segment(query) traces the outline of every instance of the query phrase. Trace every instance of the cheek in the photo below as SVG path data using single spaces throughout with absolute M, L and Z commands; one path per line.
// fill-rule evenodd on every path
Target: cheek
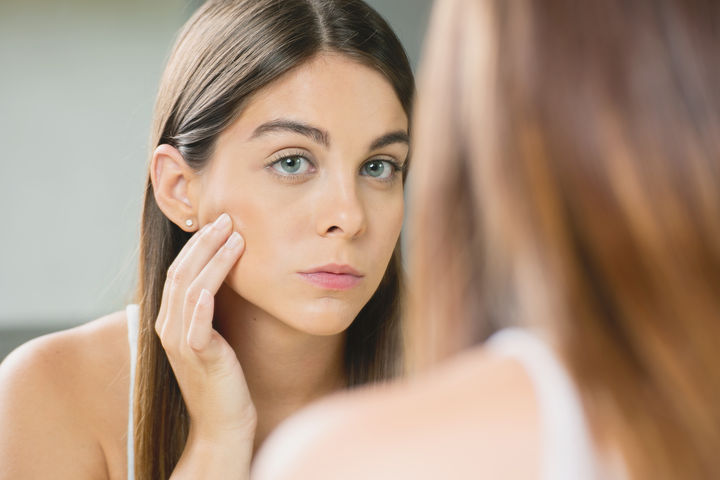
M 392 218 L 389 220 L 390 224 L 389 230 L 390 228 L 394 233 L 394 239 L 393 244 L 397 241 L 399 236 L 402 229 L 403 222 L 404 216 L 404 201 L 405 200 L 401 199 L 393 211 Z
M 301 236 L 300 228 L 309 221 L 301 215 L 303 206 L 286 201 L 279 201 L 259 192 L 243 195 L 243 200 L 232 205 L 228 204 L 228 212 L 231 216 L 236 229 L 245 238 L 245 251 L 228 276 L 227 282 L 234 291 L 252 303 L 265 307 L 277 302 L 278 298 L 283 296 L 286 278 L 296 263 L 291 256 L 295 244 Z
M 239 262 L 238 273 L 248 277 L 256 276 L 262 277 L 263 273 L 276 269 L 278 261 L 282 257 L 282 252 L 287 250 L 288 243 L 292 237 L 291 225 L 292 213 L 287 210 L 276 210 L 270 202 L 263 202 L 261 194 L 248 199 L 228 211 L 233 220 L 235 230 L 242 234 L 245 241 L 245 251 Z
M 389 259 L 394 248 L 399 238 L 402 227 L 404 211 L 404 202 L 402 196 L 389 202 L 385 201 L 380 203 L 376 206 L 378 214 L 374 217 L 374 231 L 377 232 L 377 247 L 385 252 L 389 252 L 385 256 Z
M 272 225 L 267 224 L 268 216 L 264 215 L 262 209 L 254 205 L 247 205 L 242 209 L 238 209 L 236 213 L 231 213 L 237 230 L 242 234 L 245 240 L 245 249 L 241 257 L 229 273 L 226 282 L 233 291 L 250 302 L 267 310 L 269 306 L 275 304 L 279 295 L 276 286 L 279 272 L 278 251 L 278 244 L 282 242 Z
M 229 214 L 233 222 L 233 229 L 241 234 L 245 240 L 246 250 L 240 263 L 246 263 L 249 271 L 250 265 L 259 264 L 283 251 L 282 246 L 287 245 L 288 237 L 292 238 L 293 222 L 297 223 L 299 206 L 292 202 L 292 198 L 284 198 L 267 191 L 257 177 L 245 172 L 225 172 L 225 178 L 218 178 L 208 184 L 213 188 L 207 188 L 203 200 L 206 220 L 212 221 L 220 214 L 224 212 Z M 228 182 L 226 178 L 233 178 L 233 182 Z M 223 174 L 216 172 L 218 177 Z
M 376 204 L 374 209 L 377 213 L 371 216 L 370 229 L 373 233 L 368 238 L 364 248 L 369 282 L 368 300 L 380 283 L 384 275 L 400 236 L 403 221 L 404 205 L 402 195 L 397 199 L 383 199 Z
M 202 222 L 211 222 L 222 213 L 227 213 L 232 218 L 233 230 L 241 234 L 245 242 L 245 251 L 240 259 L 231 272 L 231 277 L 236 276 L 242 271 L 247 271 L 248 275 L 254 275 L 254 258 L 263 256 L 265 248 L 268 248 L 267 239 L 275 238 L 270 230 L 270 225 L 265 224 L 272 216 L 268 214 L 268 206 L 262 203 L 262 192 L 257 192 L 250 183 L 242 182 L 242 176 L 233 177 L 228 175 L 228 178 L 238 178 L 237 182 L 227 183 L 218 178 L 211 182 L 207 182 L 209 186 L 204 193 L 202 205 L 203 209 Z

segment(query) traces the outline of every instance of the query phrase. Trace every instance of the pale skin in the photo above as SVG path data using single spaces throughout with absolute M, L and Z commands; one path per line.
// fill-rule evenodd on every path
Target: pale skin
M 157 202 L 164 214 L 181 228 L 195 233 L 171 267 L 156 328 L 179 383 L 191 417 L 190 438 L 173 478 L 197 478 L 197 472 L 220 478 L 246 478 L 253 453 L 280 421 L 313 400 L 342 388 L 346 380 L 341 367 L 344 332 L 378 286 L 399 236 L 403 213 L 402 179 L 394 167 L 407 159 L 407 118 L 391 85 L 376 71 L 336 54 L 321 54 L 254 94 L 239 118 L 221 135 L 207 167 L 198 173 L 189 168 L 178 151 L 167 145 L 158 146 L 151 161 L 151 174 Z M 82 326 L 29 342 L 9 356 L 0 367 L 0 478 L 126 478 L 126 438 L 129 362 L 125 313 L 117 312 Z M 307 281 L 301 272 L 332 263 L 354 267 L 360 280 L 347 291 L 322 287 Z M 282 156 L 292 156 L 284 165 L 277 162 Z
M 480 347 L 467 351 L 418 378 L 376 388 L 337 393 L 312 405 L 294 416 L 274 431 L 257 456 L 252 472 L 252 480 L 287 480 L 302 479 L 325 480 L 362 480 L 370 478 L 377 480 L 411 479 L 418 480 L 453 479 L 486 479 L 531 480 L 540 478 L 542 445 L 541 424 L 533 385 L 522 365 L 515 360 L 498 356 Z

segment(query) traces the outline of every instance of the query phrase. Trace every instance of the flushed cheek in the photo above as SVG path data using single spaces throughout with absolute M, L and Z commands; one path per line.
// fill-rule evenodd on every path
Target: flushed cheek
M 237 229 L 245 238 L 245 251 L 228 276 L 228 283 L 232 289 L 247 300 L 264 308 L 271 304 L 276 303 L 286 295 L 293 263 L 291 256 L 295 243 L 301 237 L 298 228 L 302 227 L 303 219 L 293 212 L 293 208 L 276 209 L 270 201 L 258 202 L 263 199 L 263 195 L 255 195 L 228 212 L 233 219 L 234 225 L 241 226 Z
M 263 260 L 268 257 L 261 246 L 255 246 L 251 243 L 246 249 L 241 258 L 230 272 L 226 281 L 235 292 L 250 302 L 264 308 L 270 301 L 278 299 L 278 283 L 277 273 L 268 262 Z
M 288 299 L 287 287 L 288 283 L 288 274 L 283 267 L 286 262 L 282 255 L 278 253 L 278 249 L 274 239 L 259 231 L 257 224 L 249 224 L 244 233 L 246 240 L 246 245 L 244 253 L 230 272 L 226 281 L 233 291 L 251 303 L 277 316 L 279 304 Z

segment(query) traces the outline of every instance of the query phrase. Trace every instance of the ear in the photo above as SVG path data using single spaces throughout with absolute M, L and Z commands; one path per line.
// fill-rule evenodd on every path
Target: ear
M 200 227 L 197 215 L 198 209 L 198 199 L 195 193 L 198 175 L 185 161 L 182 155 L 176 148 L 166 144 L 161 144 L 155 150 L 151 160 L 150 173 L 155 199 L 162 212 L 174 223 L 187 232 L 195 231 Z

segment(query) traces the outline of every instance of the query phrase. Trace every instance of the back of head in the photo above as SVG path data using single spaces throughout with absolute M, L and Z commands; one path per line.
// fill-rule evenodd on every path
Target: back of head
M 410 264 L 411 320 L 422 319 L 410 331 L 420 358 L 435 360 L 487 337 L 494 329 L 512 323 L 543 326 L 553 334 L 579 387 L 595 438 L 601 446 L 619 448 L 634 478 L 720 478 L 716 453 L 720 448 L 720 293 L 720 56 L 720 3 L 709 0 L 547 0 L 450 0 L 438 3 L 421 75 L 414 163 L 416 182 L 411 207 L 420 212 L 410 226 L 414 244 Z

